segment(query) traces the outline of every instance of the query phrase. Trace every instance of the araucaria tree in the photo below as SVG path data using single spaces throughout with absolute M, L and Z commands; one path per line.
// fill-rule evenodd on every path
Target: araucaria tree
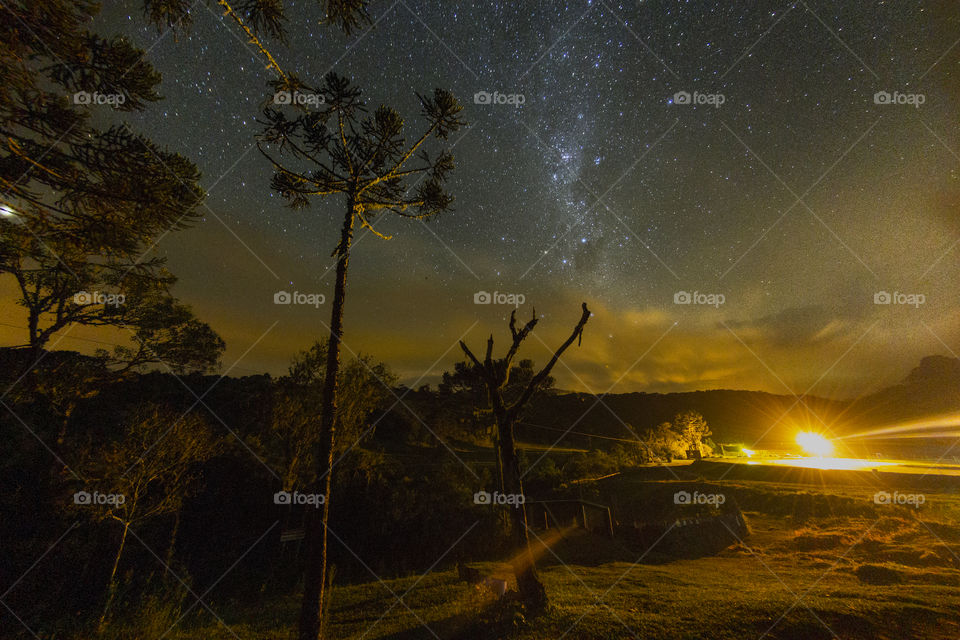
M 319 87 L 311 87 L 292 76 L 272 84 L 275 92 L 290 92 L 290 106 L 268 106 L 264 111 L 264 131 L 259 149 L 274 165 L 273 187 L 294 209 L 309 206 L 312 197 L 342 196 L 343 218 L 339 240 L 332 254 L 337 260 L 320 418 L 319 477 L 326 500 L 319 519 L 309 521 L 304 590 L 299 627 L 300 640 L 317 640 L 321 631 L 320 617 L 326 584 L 327 531 L 336 434 L 337 394 L 348 262 L 355 230 L 358 225 L 382 239 L 390 239 L 372 228 L 373 217 L 386 211 L 410 219 L 423 219 L 449 209 L 452 201 L 443 184 L 454 166 L 452 154 L 442 149 L 431 155 L 424 146 L 433 138 L 443 140 L 466 123 L 459 118 L 462 107 L 450 91 L 436 89 L 431 96 L 419 96 L 425 125 L 420 136 L 411 144 L 404 137 L 404 120 L 395 110 L 383 105 L 368 113 L 358 88 L 342 77 L 330 72 Z M 319 105 L 316 109 L 304 108 L 303 104 Z
M 197 167 L 186 158 L 163 149 L 121 124 L 102 129 L 93 125 L 94 114 L 105 120 L 120 113 L 140 111 L 161 97 L 155 92 L 161 76 L 145 59 L 145 53 L 121 37 L 105 38 L 87 30 L 99 6 L 87 0 L 33 0 L 3 4 L 0 26 L 0 192 L 0 273 L 13 277 L 19 296 L 16 302 L 26 309 L 27 369 L 31 368 L 56 333 L 73 325 L 124 327 L 131 332 L 131 346 L 114 351 L 112 363 L 128 368 L 160 360 L 180 369 L 209 369 L 216 365 L 224 346 L 218 335 L 169 294 L 175 278 L 164 268 L 164 259 L 146 256 L 161 236 L 199 219 L 198 207 L 204 196 Z
M 493 359 L 494 340 L 492 335 L 488 338 L 485 355 L 482 363 L 461 340 L 460 346 L 484 381 L 489 401 L 497 426 L 497 442 L 499 462 L 502 472 L 503 492 L 523 495 L 522 477 L 515 442 L 515 425 L 528 402 L 549 378 L 550 372 L 568 347 L 582 336 L 583 329 L 591 314 L 584 302 L 581 316 L 571 334 L 542 369 L 531 378 L 516 400 L 509 402 L 504 399 L 504 392 L 510 381 L 511 365 L 523 341 L 534 329 L 538 321 L 534 310 L 532 318 L 521 328 L 517 328 L 516 311 L 512 312 L 509 324 L 512 342 L 503 358 Z M 515 547 L 513 559 L 513 568 L 521 598 L 534 611 L 543 609 L 548 602 L 544 588 L 537 575 L 534 557 L 530 547 L 525 507 L 522 503 L 509 509 L 511 521 L 511 534 Z

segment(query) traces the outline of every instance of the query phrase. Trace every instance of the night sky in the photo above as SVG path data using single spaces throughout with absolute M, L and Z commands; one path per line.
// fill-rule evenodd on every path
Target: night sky
M 604 392 L 693 390 L 723 387 L 850 397 L 902 379 L 922 356 L 959 352 L 960 198 L 960 6 L 955 2 L 577 2 L 470 3 L 397 1 L 372 4 L 373 27 L 348 36 L 318 23 L 319 9 L 309 1 L 290 8 L 289 45 L 265 41 L 284 68 L 315 84 L 331 68 L 357 82 L 372 106 L 388 103 L 407 117 L 408 138 L 416 138 L 423 126 L 415 93 L 445 87 L 460 97 L 470 127 L 451 136 L 457 168 L 450 182 L 455 211 L 425 223 L 385 216 L 375 224 L 391 241 L 361 231 L 351 257 L 344 345 L 389 363 L 407 384 L 433 382 L 461 356 L 455 342 L 462 336 L 477 348 L 492 330 L 504 347 L 510 305 L 474 305 L 476 291 L 523 294 L 522 318 L 535 306 L 542 320 L 522 355 L 542 362 L 578 319 L 581 300 L 594 311 L 580 348 L 571 349 L 555 372 L 560 388 Z M 330 308 L 273 305 L 278 290 L 332 294 L 332 252 L 342 216 L 342 199 L 315 200 L 309 210 L 291 211 L 269 188 L 270 168 L 253 144 L 271 73 L 233 25 L 199 1 L 190 33 L 162 35 L 146 24 L 139 2 L 107 2 L 95 29 L 129 36 L 163 74 L 163 101 L 126 118 L 132 128 L 197 162 L 209 195 L 203 223 L 163 238 L 159 248 L 181 280 L 174 291 L 227 340 L 224 368 L 232 375 L 284 372 L 292 354 L 324 334 Z M 924 295 L 923 305 L 874 304 L 880 291 Z M 723 295 L 721 305 L 674 304 L 679 291 Z M 480 91 L 522 96 L 523 104 L 474 104 Z M 875 104 L 877 91 L 905 93 L 906 104 Z M 673 95 L 683 90 L 706 100 L 724 104 L 674 104 Z M 75 337 L 93 336 L 75 328 L 59 348 L 90 348 Z M 9 306 L 3 321 L 23 321 Z

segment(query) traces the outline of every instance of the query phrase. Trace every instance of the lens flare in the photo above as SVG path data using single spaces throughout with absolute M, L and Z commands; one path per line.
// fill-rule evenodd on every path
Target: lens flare
M 833 445 L 828 439 L 821 435 L 813 432 L 799 432 L 796 436 L 796 443 L 808 453 L 820 457 L 825 457 L 830 456 L 833 452 Z

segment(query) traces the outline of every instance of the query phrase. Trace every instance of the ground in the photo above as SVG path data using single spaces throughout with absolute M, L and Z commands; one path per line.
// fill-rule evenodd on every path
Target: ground
M 340 586 L 334 590 L 331 638 L 511 638 L 522 640 L 570 638 L 797 639 L 841 638 L 845 639 L 960 638 L 960 526 L 956 517 L 960 502 L 955 490 L 937 492 L 935 479 L 928 480 L 926 510 L 875 504 L 870 499 L 874 487 L 845 484 L 815 486 L 739 477 L 715 483 L 742 505 L 751 533 L 715 555 L 696 558 L 668 558 L 576 529 L 540 552 L 538 566 L 552 603 L 547 613 L 530 619 L 510 605 L 496 604 L 488 591 L 459 581 L 453 567 L 418 576 Z M 289 621 L 296 618 L 297 596 L 214 606 L 229 630 L 207 611 L 187 618 L 169 638 L 262 640 L 290 637 Z M 642 500 L 652 493 L 669 494 L 683 484 L 673 480 L 648 479 L 642 474 L 619 478 L 607 488 Z M 502 562 L 471 563 L 485 574 L 509 578 L 509 566 Z

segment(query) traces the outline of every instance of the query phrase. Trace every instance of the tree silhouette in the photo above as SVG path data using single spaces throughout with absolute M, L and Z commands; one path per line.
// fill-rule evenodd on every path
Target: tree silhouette
M 234 15 L 250 25 L 253 32 L 265 34 L 283 41 L 286 39 L 285 25 L 287 18 L 283 2 L 279 0 L 237 0 L 232 5 L 226 0 L 206 0 L 208 4 L 215 4 L 226 12 Z M 348 35 L 362 25 L 371 22 L 367 9 L 370 0 L 315 0 L 325 16 L 320 22 L 332 25 Z M 148 19 L 160 29 L 166 28 L 185 29 L 192 24 L 191 8 L 196 4 L 195 0 L 144 0 L 144 8 Z
M 272 186 L 294 209 L 309 206 L 311 197 L 343 196 L 345 207 L 339 242 L 333 252 L 337 262 L 321 408 L 319 472 L 326 498 L 319 523 L 314 517 L 308 523 L 308 539 L 305 570 L 305 583 L 299 628 L 300 640 L 315 640 L 321 632 L 320 616 L 326 583 L 327 528 L 336 436 L 337 399 L 348 260 L 357 223 L 381 239 L 390 239 L 372 228 L 371 221 L 378 213 L 390 212 L 405 218 L 423 219 L 449 209 L 453 200 L 443 186 L 454 165 L 452 154 L 442 150 L 431 156 L 423 147 L 432 136 L 442 141 L 465 124 L 459 117 L 462 107 L 452 93 L 437 88 L 431 96 L 419 96 L 426 127 L 415 142 L 408 145 L 403 136 L 404 120 L 395 110 L 381 105 L 369 115 L 359 89 L 338 74 L 328 73 L 319 87 L 313 88 L 293 77 L 271 83 L 275 91 L 299 92 L 318 96 L 319 109 L 308 109 L 296 104 L 265 107 L 260 151 L 274 166 Z M 263 147 L 270 144 L 300 166 L 285 165 Z
M 496 432 L 496 421 L 488 397 L 486 382 L 482 373 L 469 360 L 455 363 L 454 372 L 444 372 L 438 387 L 438 403 L 458 421 L 470 424 L 472 431 L 491 438 L 494 450 L 497 488 L 504 493 L 502 462 L 499 452 L 499 439 Z M 504 403 L 509 404 L 519 398 L 536 373 L 533 360 L 523 359 L 516 364 L 512 365 L 508 379 L 502 390 Z M 552 376 L 548 376 L 539 383 L 539 391 L 551 390 L 555 382 Z
M 264 457 L 272 462 L 274 467 L 281 469 L 282 489 L 288 491 L 313 484 L 318 476 L 318 461 L 314 458 L 321 433 L 316 429 L 316 416 L 319 415 L 327 356 L 327 339 L 321 339 L 295 356 L 287 375 L 276 381 L 273 396 L 273 408 L 267 442 L 263 443 Z M 338 441 L 336 451 L 339 456 L 366 431 L 369 416 L 389 395 L 389 385 L 396 382 L 396 378 L 385 364 L 377 362 L 369 356 L 360 355 L 343 364 L 340 369 L 338 387 L 343 400 L 337 404 Z
M 549 378 L 549 374 L 567 348 L 576 340 L 580 339 L 585 325 L 591 314 L 584 302 L 581 317 L 568 338 L 555 352 L 546 365 L 532 377 L 513 402 L 504 399 L 504 391 L 508 388 L 513 361 L 523 341 L 533 330 L 538 322 L 535 311 L 531 319 L 521 328 L 517 327 L 516 310 L 512 311 L 509 326 L 513 342 L 502 359 L 493 359 L 494 340 L 492 334 L 488 339 L 484 358 L 482 362 L 473 354 L 464 342 L 460 340 L 460 346 L 484 381 L 497 426 L 497 442 L 504 492 L 521 495 L 523 491 L 520 463 L 515 444 L 515 425 L 529 400 Z M 530 549 L 525 506 L 521 503 L 508 509 L 512 519 L 511 533 L 516 550 L 513 560 L 513 567 L 521 597 L 533 611 L 541 610 L 547 605 L 547 598 L 544 588 L 537 575 L 534 557 Z
M 175 279 L 164 267 L 163 258 L 144 258 L 160 236 L 200 218 L 197 209 L 203 198 L 198 168 L 182 156 L 164 150 L 122 125 L 102 130 L 92 125 L 93 115 L 139 111 L 161 97 L 155 92 L 161 76 L 125 38 L 104 38 L 85 29 L 97 11 L 97 4 L 85 1 L 39 0 L 6 4 L 0 27 L 0 74 L 4 79 L 0 100 L 0 270 L 14 277 L 20 296 L 17 302 L 27 310 L 27 344 L 33 364 L 55 333 L 71 325 L 126 327 L 133 333 L 134 346 L 113 352 L 116 362 L 131 367 L 163 359 L 174 367 L 206 369 L 215 366 L 224 347 L 218 336 L 168 293 Z M 55 33 L 58 37 L 42 39 L 39 34 Z
M 212 457 L 217 451 L 218 445 L 201 417 L 194 413 L 181 416 L 162 406 L 153 405 L 139 410 L 127 419 L 123 434 L 118 440 L 105 446 L 99 444 L 91 447 L 86 455 L 87 485 L 73 498 L 79 509 L 90 510 L 94 519 L 115 521 L 123 527 L 108 582 L 106 599 L 98 625 L 101 632 L 106 624 L 117 590 L 116 576 L 130 528 L 139 523 L 179 512 L 185 499 L 197 488 L 198 465 Z M 104 495 L 122 496 L 121 500 L 99 503 L 91 498 L 90 488 Z M 155 446 L 161 437 L 164 441 L 161 446 Z

